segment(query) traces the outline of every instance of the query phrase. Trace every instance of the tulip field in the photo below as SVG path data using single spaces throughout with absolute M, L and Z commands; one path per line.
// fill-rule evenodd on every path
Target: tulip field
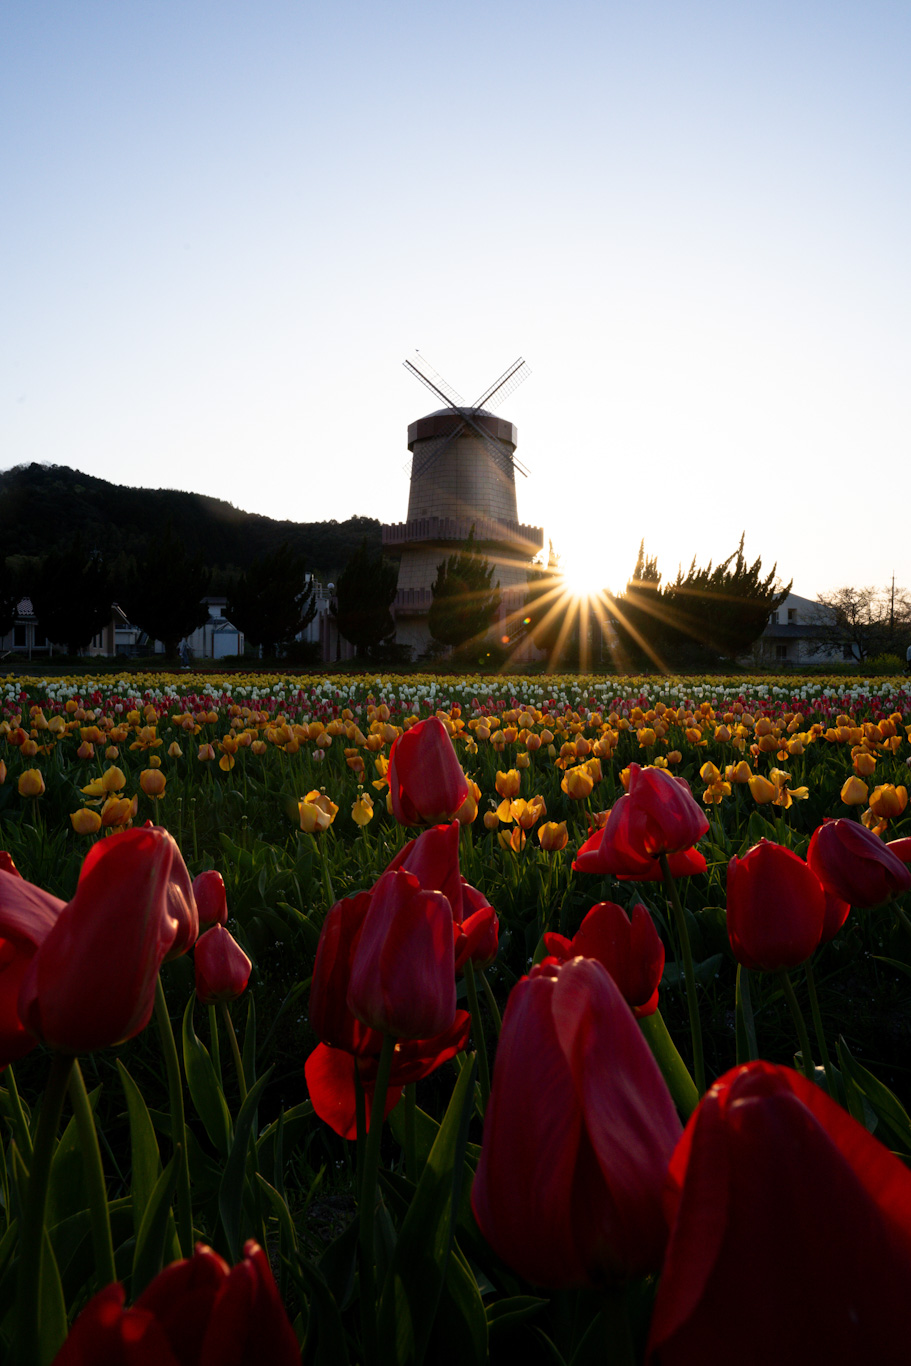
M 911 1262 L 911 688 L 894 679 L 183 675 L 0 679 L 0 1359 L 17 1365 L 370 1366 L 551 1366 L 907 1362 Z

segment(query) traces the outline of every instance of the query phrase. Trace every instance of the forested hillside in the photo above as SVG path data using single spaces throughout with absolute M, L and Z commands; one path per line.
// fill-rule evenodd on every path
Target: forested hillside
M 6 557 L 41 557 L 78 533 L 85 547 L 100 549 L 109 563 L 123 556 L 141 556 L 150 541 L 170 525 L 173 534 L 208 566 L 219 570 L 246 569 L 257 559 L 283 544 L 304 557 L 313 571 L 338 571 L 366 538 L 372 549 L 380 550 L 380 523 L 374 518 L 353 516 L 342 523 L 334 520 L 310 522 L 281 521 L 243 511 L 224 501 L 204 495 L 173 490 L 125 487 L 58 465 L 40 465 L 35 463 L 0 472 L 0 552 Z

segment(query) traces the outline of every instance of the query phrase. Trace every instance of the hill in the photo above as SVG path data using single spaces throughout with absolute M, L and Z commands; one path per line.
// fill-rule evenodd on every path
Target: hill
M 41 557 L 79 533 L 86 547 L 98 546 L 109 560 L 141 554 L 149 541 L 170 524 L 176 535 L 214 570 L 243 569 L 284 542 L 304 557 L 315 572 L 339 571 L 366 535 L 370 547 L 378 552 L 381 544 L 380 523 L 374 518 L 354 516 L 344 521 L 299 522 L 278 520 L 246 512 L 225 501 L 200 494 L 172 490 L 125 487 L 63 466 L 31 463 L 0 473 L 0 546 L 5 557 Z

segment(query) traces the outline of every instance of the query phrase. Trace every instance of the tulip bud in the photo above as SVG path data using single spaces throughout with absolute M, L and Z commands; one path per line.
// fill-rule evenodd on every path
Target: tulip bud
M 857 777 L 852 775 L 843 784 L 840 795 L 841 801 L 847 805 L 864 805 L 868 799 L 868 789 L 866 784 Z
M 250 960 L 227 930 L 220 924 L 216 924 L 196 941 L 193 957 L 197 997 L 205 1005 L 234 1000 L 241 995 L 246 988 L 252 967 Z
M 70 819 L 75 833 L 79 835 L 88 835 L 95 834 L 101 828 L 102 822 L 101 817 L 98 812 L 87 807 L 70 814 Z
M 207 926 L 215 924 L 226 925 L 228 917 L 225 885 L 221 873 L 213 869 L 199 873 L 192 883 L 192 890 L 198 913 L 200 926 Z
M 893 819 L 902 814 L 908 802 L 907 789 L 903 786 L 896 787 L 892 784 L 884 784 L 875 788 L 869 798 L 869 806 L 876 816 L 882 819 Z
M 568 836 L 567 825 L 565 821 L 560 823 L 552 822 L 546 823 L 540 827 L 538 834 L 539 843 L 546 852 L 556 852 L 565 848 L 568 842 Z
M 35 798 L 44 794 L 46 789 L 44 779 L 40 769 L 27 769 L 18 778 L 18 791 L 21 796 Z
M 142 791 L 148 796 L 158 799 L 164 794 L 166 783 L 166 776 L 158 769 L 149 769 L 141 771 L 139 781 Z
M 826 909 L 823 889 L 814 873 L 795 853 L 785 847 L 762 839 L 740 859 L 733 857 L 728 866 L 727 889 L 727 925 L 732 950 L 738 961 L 748 968 L 771 971 L 795 966 L 806 961 L 818 946 L 822 935 Z

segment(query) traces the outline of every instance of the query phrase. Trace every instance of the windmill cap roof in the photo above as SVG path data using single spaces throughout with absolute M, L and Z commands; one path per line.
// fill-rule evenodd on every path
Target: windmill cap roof
M 448 435 L 453 432 L 458 424 L 464 422 L 466 414 L 479 426 L 497 441 L 508 444 L 514 450 L 517 445 L 517 430 L 514 424 L 482 408 L 469 408 L 461 409 L 449 407 L 439 409 L 420 418 L 408 426 L 408 445 L 411 450 L 415 443 L 422 440 L 433 439 Z M 466 435 L 476 435 L 470 425 L 466 425 Z

